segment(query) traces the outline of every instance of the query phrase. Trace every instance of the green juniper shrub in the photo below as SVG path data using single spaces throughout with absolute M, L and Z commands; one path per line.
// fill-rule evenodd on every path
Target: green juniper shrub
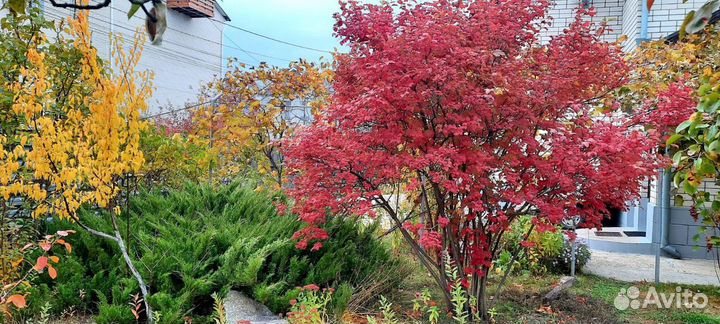
M 330 313 L 336 318 L 341 318 L 343 314 L 348 308 L 350 302 L 352 298 L 354 291 L 353 287 L 348 283 L 346 282 L 339 285 L 335 291 L 330 306 Z
M 130 307 L 126 305 L 111 305 L 103 304 L 99 306 L 98 315 L 94 319 L 97 324 L 106 324 L 129 323 L 135 323 L 136 321 L 135 317 L 132 312 Z
M 101 298 L 97 295 L 109 296 L 111 301 L 119 305 L 125 305 L 130 299 L 130 295 L 137 292 L 137 283 L 128 276 L 125 264 L 121 260 L 116 258 L 116 246 L 111 242 L 100 239 L 80 229 L 77 225 L 55 220 L 46 221 L 44 225 L 46 233 L 54 233 L 60 230 L 75 229 L 76 233 L 66 238 L 72 245 L 72 254 L 61 253 L 60 263 L 56 267 L 58 276 L 54 281 L 47 276 L 38 276 L 33 279 L 33 284 L 29 291 L 29 298 L 28 308 L 22 311 L 28 314 L 37 314 L 39 306 L 49 303 L 51 313 L 57 315 L 71 310 L 78 314 L 85 314 L 98 311 L 97 301 Z M 96 228 L 103 227 L 99 218 L 89 217 L 85 222 Z M 118 289 L 121 287 L 130 287 L 124 296 Z
M 96 323 L 101 324 L 124 323 L 132 323 L 136 321 L 135 316 L 132 312 L 132 309 L 126 304 L 109 304 L 107 296 L 103 292 L 97 291 L 96 292 L 98 299 L 98 313 L 95 319 Z M 113 289 L 113 300 L 119 297 L 123 299 L 124 296 L 120 296 L 116 295 L 121 291 L 117 289 Z
M 303 226 L 292 216 L 279 216 L 273 203 L 284 199 L 280 194 L 271 195 L 237 183 L 216 187 L 188 184 L 181 190 L 142 192 L 132 199 L 129 217 L 128 247 L 150 288 L 151 296 L 148 300 L 165 323 L 182 323 L 187 316 L 192 317 L 194 323 L 212 322 L 213 300 L 211 295 L 215 292 L 223 296 L 231 289 L 241 290 L 267 306 L 275 313 L 285 313 L 299 293 L 298 287 L 310 284 L 337 289 L 338 296 L 332 305 L 334 315 L 340 316 L 347 305 L 354 288 L 380 269 L 392 267 L 399 262 L 391 256 L 386 246 L 377 239 L 377 223 L 365 225 L 353 220 L 332 219 L 324 228 L 330 236 L 320 251 L 298 250 L 291 236 Z M 78 230 L 78 235 L 70 240 L 76 250 L 58 265 L 58 271 L 70 271 L 74 274 L 59 276 L 57 281 L 44 281 L 39 286 L 47 289 L 31 298 L 42 298 L 49 292 L 56 300 L 52 311 L 57 314 L 69 306 L 95 311 L 99 304 L 99 317 L 118 323 L 128 323 L 119 308 L 130 310 L 129 302 L 138 291 L 113 245 Z M 47 231 L 70 228 L 76 225 L 61 222 L 47 223 Z M 89 295 L 84 299 L 70 293 L 85 290 Z M 83 214 L 83 219 L 100 222 L 101 218 Z M 94 228 L 108 225 L 93 223 Z M 127 222 L 127 214 L 121 220 Z

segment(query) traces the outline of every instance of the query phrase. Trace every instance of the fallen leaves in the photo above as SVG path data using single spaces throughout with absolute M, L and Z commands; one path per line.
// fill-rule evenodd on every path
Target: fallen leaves
M 552 308 L 551 306 L 541 306 L 535 311 L 542 314 L 553 315 L 555 314 L 555 312 Z

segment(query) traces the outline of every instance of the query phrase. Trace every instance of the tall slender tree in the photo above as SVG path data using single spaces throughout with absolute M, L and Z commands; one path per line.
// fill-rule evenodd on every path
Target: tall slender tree
M 27 39 L 20 64 L 8 73 L 16 73 L 15 77 L 1 79 L 0 94 L 10 101 L 2 115 L 4 128 L 0 134 L 0 196 L 3 202 L 11 198 L 19 198 L 32 207 L 32 216 L 37 217 L 52 216 L 77 222 L 82 228 L 100 238 L 114 241 L 123 253 L 117 257 L 122 258 L 139 284 L 145 303 L 148 320 L 152 323 L 152 312 L 147 300 L 148 292 L 141 274 L 134 265 L 118 223 L 122 205 L 123 179 L 138 172 L 145 160 L 140 149 L 140 135 L 145 126 L 139 115 L 148 107 L 146 101 L 151 93 L 150 72 L 137 72 L 136 68 L 142 53 L 142 40 L 138 36 L 128 52 L 121 38 L 114 39 L 115 71 L 110 71 L 98 57 L 96 48 L 92 46 L 87 12 L 80 12 L 76 19 L 68 19 L 68 25 L 52 45 L 42 30 L 45 24 L 32 29 L 33 33 L 23 34 Z M 82 207 L 107 210 L 113 229 L 108 232 L 86 226 L 78 211 Z M 63 54 L 59 57 L 48 57 L 52 54 Z M 67 52 L 54 50 L 59 47 Z M 30 19 L 31 25 L 38 22 Z

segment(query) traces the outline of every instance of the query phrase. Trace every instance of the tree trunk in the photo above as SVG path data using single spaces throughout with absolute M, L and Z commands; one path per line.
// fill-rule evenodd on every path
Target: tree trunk
M 487 281 L 489 271 L 481 278 L 479 290 L 477 296 L 475 296 L 477 300 L 477 309 L 478 315 L 482 321 L 486 323 L 490 323 L 490 318 L 488 312 L 487 297 L 486 299 L 487 291 Z
M 148 301 L 149 294 L 146 286 L 144 280 L 139 272 L 134 265 L 127 251 L 124 241 L 121 236 L 119 231 L 116 230 L 115 235 L 115 239 L 121 251 L 126 264 L 137 281 L 139 285 L 142 294 L 145 307 L 145 310 L 148 321 L 149 324 L 154 324 L 153 322 L 154 320 L 151 308 Z
M 91 234 L 99 237 L 113 241 L 117 244 L 121 251 L 124 260 L 139 285 L 143 298 L 148 324 L 155 324 L 152 310 L 148 301 L 149 293 L 144 280 L 137 269 L 134 265 L 131 259 L 124 241 L 122 237 L 114 214 L 111 214 L 111 217 L 115 236 L 91 228 L 83 223 L 76 217 L 73 218 L 79 226 Z

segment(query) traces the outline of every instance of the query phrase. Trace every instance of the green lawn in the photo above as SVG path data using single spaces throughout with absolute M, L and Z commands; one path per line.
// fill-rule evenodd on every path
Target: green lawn
M 709 299 L 708 306 L 702 310 L 682 308 L 659 309 L 652 305 L 647 308 L 620 310 L 614 307 L 614 301 L 621 289 L 626 289 L 631 285 L 639 288 L 641 292 L 639 300 L 643 300 L 648 289 L 654 285 L 647 283 L 627 283 L 590 275 L 580 275 L 568 294 L 546 305 L 541 302 L 541 297 L 560 279 L 558 275 L 534 276 L 525 275 L 512 278 L 496 310 L 498 314 L 498 323 L 532 323 L 536 321 L 554 323 L 720 323 L 720 287 L 688 285 L 683 285 L 682 289 L 689 289 L 694 292 L 701 292 L 707 295 Z M 677 285 L 663 284 L 655 288 L 658 293 L 675 293 Z M 540 306 L 550 306 L 546 308 L 539 312 Z
M 682 288 L 706 294 L 709 299 L 708 306 L 702 310 L 681 308 L 659 309 L 651 305 L 644 309 L 630 309 L 621 311 L 614 307 L 614 301 L 621 289 L 626 289 L 632 285 L 639 288 L 641 292 L 639 300 L 643 300 L 648 289 L 653 284 L 645 283 L 627 283 L 590 275 L 579 275 L 575 284 L 569 291 L 556 300 L 546 304 L 542 302 L 542 298 L 562 276 L 556 275 L 519 275 L 509 279 L 498 302 L 494 306 L 493 312 L 497 323 L 625 323 L 720 323 L 720 287 L 706 286 L 682 285 Z M 407 280 L 402 290 L 392 296 L 395 306 L 402 310 L 410 308 L 414 292 L 429 288 L 434 291 L 433 295 L 440 297 L 432 281 L 428 276 L 419 271 Z M 675 293 L 676 285 L 662 284 L 657 289 L 658 293 Z M 491 287 L 491 293 L 494 293 L 495 287 Z

